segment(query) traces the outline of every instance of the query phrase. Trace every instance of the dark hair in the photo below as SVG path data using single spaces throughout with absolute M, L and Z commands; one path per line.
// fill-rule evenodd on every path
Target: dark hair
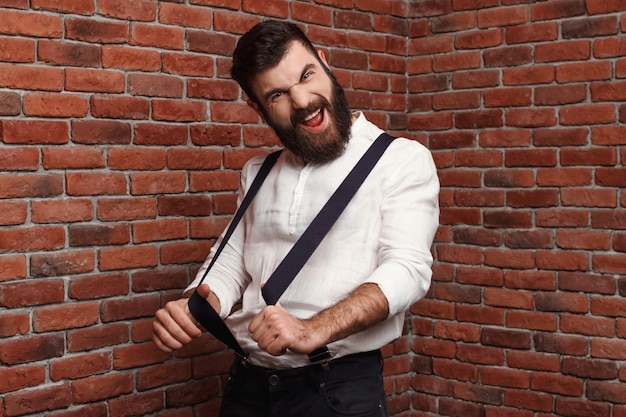
M 299 41 L 317 57 L 317 53 L 315 47 L 298 26 L 289 22 L 273 20 L 266 20 L 257 24 L 240 38 L 233 54 L 233 64 L 231 70 L 232 79 L 236 80 L 249 98 L 260 104 L 258 98 L 254 96 L 252 89 L 252 82 L 258 73 L 275 66 L 280 62 L 293 41 Z

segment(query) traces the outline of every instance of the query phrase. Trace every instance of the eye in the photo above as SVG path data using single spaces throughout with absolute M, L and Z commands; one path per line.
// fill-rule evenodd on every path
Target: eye
M 284 92 L 274 92 L 270 97 L 270 101 L 274 102 L 281 98 L 284 94 Z

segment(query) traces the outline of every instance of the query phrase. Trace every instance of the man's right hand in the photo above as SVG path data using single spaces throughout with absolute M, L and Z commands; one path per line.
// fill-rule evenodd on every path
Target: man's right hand
M 152 327 L 153 333 L 152 338 L 157 347 L 164 352 L 171 352 L 180 348 L 202 334 L 202 331 L 198 323 L 191 314 L 188 307 L 188 298 L 182 298 L 178 300 L 168 302 L 165 307 L 160 309 L 156 312 Z M 197 289 L 198 294 L 209 301 L 212 305 L 216 303 L 217 298 L 211 292 L 208 284 L 203 284 Z

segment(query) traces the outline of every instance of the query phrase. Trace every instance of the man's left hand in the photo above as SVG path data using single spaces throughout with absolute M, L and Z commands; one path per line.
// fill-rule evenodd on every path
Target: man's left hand
M 324 345 L 325 341 L 319 331 L 316 331 L 314 323 L 310 320 L 301 320 L 292 315 L 279 304 L 266 307 L 253 318 L 248 328 L 253 339 L 257 342 L 259 347 L 274 356 L 279 356 L 283 354 L 288 350 L 298 353 L 307 354 Z

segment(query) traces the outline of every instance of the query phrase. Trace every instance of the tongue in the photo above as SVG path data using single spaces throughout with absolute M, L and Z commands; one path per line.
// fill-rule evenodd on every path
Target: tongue
M 309 127 L 314 127 L 318 125 L 322 122 L 323 116 L 322 112 L 321 110 L 318 114 L 311 119 L 307 121 L 304 121 L 303 124 Z

